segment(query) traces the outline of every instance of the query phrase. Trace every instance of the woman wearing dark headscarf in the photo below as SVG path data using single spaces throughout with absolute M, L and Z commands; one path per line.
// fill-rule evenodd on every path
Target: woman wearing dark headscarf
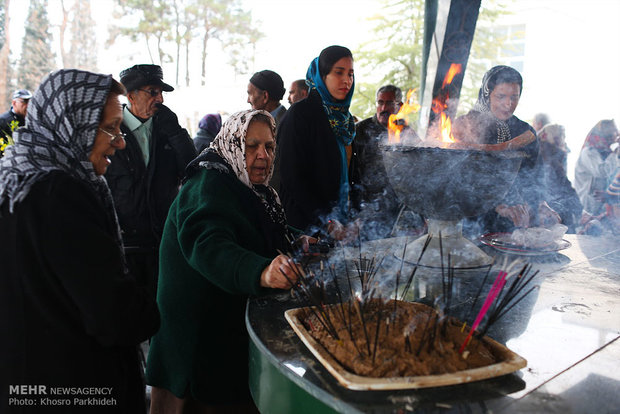
M 220 130 L 222 123 L 221 117 L 219 113 L 207 114 L 199 122 L 197 134 L 193 139 L 194 145 L 198 153 L 208 147 Z
M 328 219 L 346 220 L 348 213 L 349 182 L 348 167 L 351 155 L 350 147 L 355 134 L 355 121 L 349 110 L 354 90 L 354 80 L 353 59 L 350 50 L 341 46 L 330 46 L 322 51 L 311 63 L 306 76 L 306 81 L 310 89 L 308 98 L 292 105 L 279 127 L 278 136 L 281 181 L 280 192 L 289 223 L 294 227 L 305 230 L 312 226 L 319 226 Z
M 255 411 L 249 392 L 248 381 L 248 339 L 244 321 L 245 306 L 248 295 L 267 293 L 273 288 L 289 289 L 289 281 L 280 271 L 285 271 L 291 281 L 297 280 L 287 258 L 277 252 L 287 250 L 287 228 L 284 213 L 276 192 L 267 185 L 273 169 L 275 122 L 268 112 L 261 110 L 247 110 L 231 115 L 210 147 L 188 166 L 188 179 L 171 207 L 165 226 L 160 251 L 160 271 L 157 300 L 162 314 L 162 327 L 152 340 L 147 363 L 147 383 L 153 386 L 150 414 L 178 412 L 185 406 L 199 407 L 206 412 L 251 412 Z
M 469 113 L 455 121 L 453 132 L 456 138 L 466 142 L 473 142 L 479 144 L 486 144 L 488 149 L 518 149 L 525 153 L 517 178 L 503 203 L 497 206 L 494 211 L 484 216 L 483 231 L 507 231 L 514 227 L 527 227 L 536 223 L 550 225 L 560 221 L 559 216 L 544 201 L 542 189 L 540 185 L 542 172 L 538 162 L 539 144 L 534 130 L 531 126 L 514 115 L 521 95 L 523 82 L 520 73 L 511 67 L 499 65 L 492 68 L 484 75 L 477 102 Z
M 109 163 L 109 156 L 126 145 L 119 128 L 122 118 L 119 96 L 125 89 L 110 76 L 76 70 L 64 69 L 50 74 L 42 83 L 30 103 L 25 127 L 18 129 L 19 138 L 0 162 L 0 244 L 3 248 L 0 282 L 0 302 L 2 309 L 0 324 L 0 400 L 5 406 L 10 385 L 42 385 L 48 391 L 35 395 L 36 404 L 19 412 L 41 412 L 44 396 L 54 400 L 61 397 L 50 394 L 50 388 L 71 387 L 82 393 L 65 396 L 72 402 L 62 412 L 83 412 L 86 406 L 78 403 L 89 397 L 84 391 L 98 390 L 96 397 L 108 398 L 107 403 L 98 400 L 98 409 L 117 413 L 145 412 L 144 388 L 137 345 L 157 331 L 159 316 L 156 305 L 126 272 L 119 228 L 110 191 L 103 177 Z
M 620 164 L 618 160 L 618 153 L 612 153 L 611 145 L 620 139 L 620 134 L 614 120 L 600 120 L 587 135 L 575 168 L 575 189 L 583 205 L 585 215 L 589 217 L 600 215 L 603 211 L 603 201 L 597 193 L 601 193 L 605 191 L 617 168 Z

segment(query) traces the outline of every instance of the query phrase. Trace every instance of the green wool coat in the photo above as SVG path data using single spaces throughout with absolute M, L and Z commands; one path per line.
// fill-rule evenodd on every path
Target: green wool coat
M 248 337 L 245 325 L 245 308 L 248 295 L 254 295 L 271 291 L 260 287 L 260 274 L 278 253 L 269 249 L 259 226 L 260 201 L 256 195 L 233 175 L 216 170 L 201 168 L 182 188 L 170 209 L 165 225 L 160 248 L 160 269 L 157 300 L 161 314 L 161 329 L 152 339 L 146 374 L 148 384 L 167 389 L 180 398 L 190 392 L 193 398 L 207 404 L 245 401 L 250 399 L 248 388 Z

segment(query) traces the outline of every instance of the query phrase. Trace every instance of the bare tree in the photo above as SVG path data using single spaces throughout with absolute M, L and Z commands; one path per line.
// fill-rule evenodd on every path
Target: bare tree
M 0 39 L 1 44 L 0 51 L 0 104 L 10 103 L 8 90 L 10 85 L 9 68 L 10 38 L 9 24 L 10 20 L 9 16 L 10 0 L 5 0 L 3 4 L 0 2 L 0 7 L 2 7 L 1 14 L 2 21 L 0 27 L 1 32 Z
M 28 16 L 26 21 L 25 34 L 22 41 L 22 50 L 19 63 L 18 80 L 19 87 L 28 89 L 35 90 L 44 76 L 54 69 L 54 56 L 51 49 L 51 35 L 49 31 L 49 22 L 47 14 L 47 0 L 30 0 Z
M 110 31 L 110 37 L 107 43 L 109 45 L 113 44 L 119 36 L 124 36 L 134 41 L 143 38 L 152 62 L 162 64 L 167 60 L 168 56 L 165 52 L 163 43 L 171 27 L 172 23 L 170 19 L 171 10 L 171 6 L 174 0 L 116 0 L 121 10 L 114 13 L 115 17 L 119 18 L 123 16 L 136 16 L 138 19 L 137 24 L 133 24 L 129 27 L 113 26 Z M 150 46 L 151 41 L 156 42 L 158 57 L 158 62 L 154 61 Z
M 89 0 L 75 0 L 72 10 L 71 35 L 71 39 L 69 57 L 70 66 L 81 69 L 93 71 L 97 71 L 97 53 L 96 55 L 97 46 L 95 30 L 95 22 L 92 17 Z

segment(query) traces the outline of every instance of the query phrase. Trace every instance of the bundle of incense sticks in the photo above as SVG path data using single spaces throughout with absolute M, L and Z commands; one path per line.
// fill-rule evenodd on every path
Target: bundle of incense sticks
M 360 242 L 358 260 L 353 260 L 355 271 L 351 274 L 344 248 L 342 251 L 346 286 L 341 285 L 333 264 L 327 267 L 330 281 L 333 285 L 336 296 L 336 306 L 330 311 L 327 306 L 327 283 L 324 276 L 325 266 L 321 260 L 319 272 L 311 271 L 307 265 L 290 266 L 295 271 L 296 281 L 292 280 L 282 272 L 292 286 L 293 295 L 307 302 L 309 310 L 332 337 L 337 340 L 342 340 L 335 327 L 335 321 L 341 322 L 360 356 L 375 358 L 380 343 L 379 332 L 382 327 L 389 333 L 391 323 L 396 316 L 398 296 L 406 248 L 403 249 L 401 264 L 395 275 L 394 302 L 392 311 L 386 312 L 384 308 L 369 306 L 373 300 L 389 301 L 389 297 L 382 297 L 375 277 L 387 253 L 378 262 L 376 255 L 369 259 L 362 255 L 362 247 Z M 538 272 L 531 273 L 532 265 L 524 264 L 519 271 L 513 271 L 523 263 L 516 261 L 510 263 L 505 260 L 486 296 L 481 295 L 491 271 L 490 266 L 475 296 L 468 315 L 465 319 L 462 330 L 464 330 L 478 302 L 482 300 L 482 304 L 476 315 L 465 340 L 459 348 L 459 353 L 463 354 L 474 335 L 479 338 L 485 335 L 489 328 L 506 314 L 538 286 L 534 286 L 523 293 L 525 289 L 532 281 Z M 436 316 L 430 315 L 426 322 L 422 338 L 416 350 L 411 349 L 411 344 L 405 340 L 405 347 L 409 346 L 409 352 L 414 352 L 419 355 L 424 346 L 432 346 L 436 335 L 441 335 L 445 328 L 447 320 L 451 319 L 451 305 L 455 272 L 450 254 L 444 267 L 444 254 L 440 251 L 441 261 L 442 295 L 435 303 L 437 310 Z M 418 267 L 416 263 L 408 276 L 404 281 L 404 288 L 399 297 L 403 300 L 413 281 Z M 363 328 L 363 338 L 354 337 L 352 326 L 354 320 L 359 322 Z M 354 288 L 354 278 L 358 278 L 362 291 L 357 295 Z M 419 257 L 419 263 L 431 240 L 429 235 Z M 372 320 L 376 322 L 373 331 L 369 326 Z M 290 262 L 296 262 L 292 256 L 288 255 Z M 439 235 L 440 249 L 442 249 L 441 235 Z M 361 339 L 361 348 L 356 344 Z

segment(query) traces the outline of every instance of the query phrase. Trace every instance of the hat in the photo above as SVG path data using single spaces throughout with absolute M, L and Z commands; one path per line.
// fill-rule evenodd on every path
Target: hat
M 33 96 L 31 92 L 29 90 L 25 89 L 18 89 L 20 90 L 16 90 L 13 95 L 13 99 L 21 99 L 28 100 L 32 98 Z
M 280 101 L 285 93 L 285 90 L 282 78 L 276 72 L 269 70 L 264 70 L 254 74 L 251 78 L 250 81 L 253 85 L 260 89 L 267 91 L 269 94 L 270 99 Z
M 128 91 L 132 91 L 144 86 L 150 85 L 161 86 L 162 90 L 169 93 L 175 89 L 173 87 L 163 82 L 163 73 L 162 69 L 159 65 L 145 64 L 139 64 L 124 70 L 120 73 L 120 80 L 123 85 Z

